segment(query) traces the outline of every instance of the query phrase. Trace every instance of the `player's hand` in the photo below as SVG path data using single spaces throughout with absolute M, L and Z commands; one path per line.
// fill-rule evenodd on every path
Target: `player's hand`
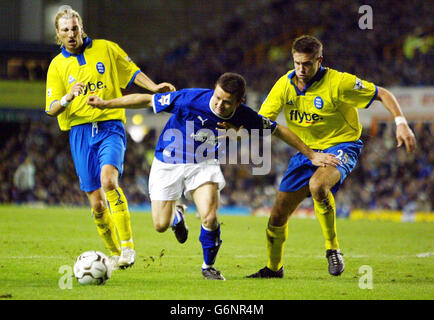
M 314 154 L 311 160 L 312 164 L 316 166 L 321 167 L 331 166 L 336 167 L 340 164 L 340 160 L 336 158 L 337 157 L 333 154 L 328 153 L 314 152 Z
M 176 89 L 173 85 L 169 83 L 164 82 L 157 85 L 154 91 L 158 93 L 163 93 L 176 91 Z
M 218 139 L 224 139 L 227 137 L 229 137 L 231 139 L 236 140 L 242 136 L 240 136 L 238 135 L 240 130 L 244 128 L 244 126 L 242 125 L 238 127 L 231 123 L 227 122 L 217 122 L 218 127 L 216 127 L 216 131 L 217 129 L 219 133 Z M 232 129 L 236 131 L 237 135 L 235 136 L 233 133 L 233 131 L 228 133 L 228 129 L 229 130 Z M 225 131 L 221 130 L 223 129 L 227 131 Z
M 87 101 L 88 104 L 95 108 L 101 109 L 105 109 L 105 107 L 104 100 L 97 96 L 90 96 Z
M 405 123 L 402 123 L 397 126 L 396 131 L 396 138 L 398 143 L 397 146 L 398 148 L 402 146 L 404 142 L 407 152 L 412 153 L 415 151 L 416 147 L 416 141 L 415 136 L 410 127 Z
M 85 89 L 85 85 L 83 83 L 79 82 L 73 85 L 70 91 L 70 92 L 66 98 L 67 101 L 70 102 L 76 97 L 81 94 L 84 90 Z
M 217 122 L 217 125 L 220 126 L 216 128 L 217 130 L 226 129 L 226 130 L 233 129 L 237 131 L 245 127 L 242 125 L 239 127 L 238 127 L 233 124 L 229 122 Z

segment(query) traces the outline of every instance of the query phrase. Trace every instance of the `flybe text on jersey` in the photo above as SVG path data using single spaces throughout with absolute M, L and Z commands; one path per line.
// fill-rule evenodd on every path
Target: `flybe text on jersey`
M 89 92 L 94 92 L 94 91 L 106 88 L 106 86 L 102 81 L 98 81 L 95 85 L 95 83 L 88 82 L 85 87 L 84 90 L 83 95 L 85 95 Z
M 296 110 L 291 110 L 289 113 L 291 122 L 292 121 L 295 121 L 299 123 L 305 122 L 308 123 L 312 123 L 324 119 L 319 115 L 315 113 L 311 114 L 312 113 L 307 113 L 305 112 L 301 113 Z

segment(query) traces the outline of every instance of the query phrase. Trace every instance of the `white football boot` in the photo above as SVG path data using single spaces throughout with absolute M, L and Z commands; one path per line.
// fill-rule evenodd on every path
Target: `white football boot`
M 122 250 L 121 255 L 118 262 L 119 266 L 119 268 L 124 269 L 132 266 L 135 262 L 135 257 L 136 253 L 135 250 L 128 247 L 122 247 Z

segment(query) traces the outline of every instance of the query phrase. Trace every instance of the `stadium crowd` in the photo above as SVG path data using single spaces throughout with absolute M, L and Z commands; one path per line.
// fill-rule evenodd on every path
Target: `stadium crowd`
M 418 150 L 414 155 L 408 155 L 402 148 L 395 152 L 396 143 L 393 133 L 393 126 L 389 123 L 383 123 L 375 136 L 371 136 L 365 131 L 362 138 L 366 144 L 355 170 L 343 184 L 337 198 L 337 208 L 348 210 L 356 208 L 367 209 L 394 209 L 401 210 L 411 202 L 416 203 L 419 211 L 431 211 L 433 207 L 432 189 L 434 184 L 434 175 L 432 168 L 434 161 L 434 148 L 432 138 L 433 125 L 418 123 L 412 125 L 419 142 Z M 49 119 L 38 123 L 2 123 L 0 153 L 0 202 L 4 203 L 28 201 L 50 205 L 80 206 L 87 205 L 87 199 L 84 193 L 79 190 L 79 185 L 68 147 L 68 133 L 59 133 L 55 119 Z M 221 193 L 221 204 L 225 206 L 243 206 L 252 209 L 271 206 L 274 200 L 281 177 L 286 169 L 290 157 L 295 151 L 273 137 L 271 153 L 272 166 L 269 175 L 252 175 L 251 165 L 222 165 L 224 175 L 228 183 Z M 159 132 L 152 129 L 141 143 L 136 143 L 129 138 L 127 148 L 124 174 L 120 182 L 126 193 L 130 204 L 135 205 L 149 204 L 148 185 L 149 170 Z M 34 187 L 30 197 L 23 199 L 18 186 L 14 184 L 14 175 L 21 163 L 25 162 L 29 156 L 34 166 Z M 305 206 L 311 206 L 311 202 L 306 202 Z
M 246 77 L 249 89 L 263 99 L 277 78 L 288 70 L 291 44 L 294 38 L 304 32 L 319 37 L 324 44 L 324 65 L 349 72 L 382 86 L 403 85 L 407 86 L 430 85 L 434 84 L 434 74 L 426 71 L 433 69 L 432 48 L 433 42 L 431 20 L 433 9 L 429 2 L 420 2 L 417 6 L 389 0 L 374 3 L 374 25 L 372 30 L 360 30 L 358 26 L 360 4 L 343 0 L 326 1 L 318 5 L 312 1 L 264 1 L 262 7 L 239 7 L 217 22 L 213 20 L 206 30 L 204 26 L 181 38 L 175 46 L 156 59 L 154 54 L 149 60 L 136 61 L 156 82 L 169 81 L 178 88 L 195 87 L 210 87 L 221 73 L 228 71 L 238 72 Z M 48 118 L 40 122 L 15 123 L 3 122 L 0 131 L 0 203 L 28 201 L 64 205 L 87 205 L 87 197 L 80 190 L 69 150 L 68 134 L 59 132 L 56 120 Z M 432 139 L 432 124 L 414 123 L 413 127 L 418 141 L 418 153 L 406 156 L 405 151 L 389 152 L 396 147 L 391 124 L 383 124 L 373 137 L 365 130 L 362 138 L 366 144 L 356 169 L 345 182 L 336 200 L 338 207 L 353 208 L 378 208 L 401 209 L 410 202 L 415 202 L 421 210 L 431 211 L 433 206 L 432 188 L 434 181 L 432 170 L 434 151 Z M 222 165 L 227 182 L 221 198 L 222 205 L 238 205 L 253 208 L 272 205 L 282 175 L 294 150 L 288 148 L 277 139 L 273 141 L 271 173 L 265 176 L 252 176 L 249 165 Z M 129 138 L 125 162 L 125 170 L 121 183 L 131 204 L 149 203 L 147 187 L 150 165 L 158 133 L 153 128 L 142 143 L 137 144 Z M 49 60 L 9 56 L 7 61 L 0 61 L 0 78 L 38 80 L 45 79 Z M 26 158 L 34 165 L 34 185 L 31 193 L 22 192 L 16 171 Z
M 249 87 L 254 91 L 266 94 L 279 75 L 284 74 L 289 67 L 290 49 L 293 40 L 303 33 L 315 35 L 324 43 L 324 65 L 351 73 L 382 86 L 403 85 L 407 86 L 430 85 L 434 82 L 433 72 L 425 72 L 433 69 L 432 48 L 434 44 L 431 21 L 434 11 L 429 2 L 421 2 L 416 6 L 390 0 L 372 2 L 374 20 L 373 29 L 363 30 L 359 28 L 358 23 L 361 16 L 358 11 L 361 4 L 370 4 L 370 0 L 361 3 L 338 0 L 323 2 L 319 6 L 312 1 L 300 0 L 295 1 L 277 0 L 275 1 L 264 1 L 262 5 L 248 5 L 236 7 L 227 16 L 217 19 L 209 19 L 208 25 L 198 23 L 195 30 L 174 41 L 172 48 L 147 48 L 150 54 L 141 61 L 136 61 L 146 73 L 158 81 L 169 80 L 179 88 L 196 87 L 209 87 L 221 73 L 229 71 L 238 72 L 246 77 Z M 10 79 L 21 79 L 38 80 L 45 79 L 49 61 L 47 57 L 12 56 L 0 54 L 0 77 Z
M 359 4 L 342 0 L 327 1 L 317 5 L 309 1 L 281 1 L 267 2 L 263 7 L 248 7 L 238 8 L 218 25 L 212 24 L 208 30 L 199 29 L 162 57 L 160 61 L 143 61 L 143 68 L 154 68 L 148 72 L 162 79 L 170 79 L 179 87 L 209 87 L 220 72 L 233 71 L 244 75 L 250 88 L 254 91 L 266 94 L 278 77 L 287 71 L 292 41 L 298 36 L 304 33 L 315 35 L 324 43 L 324 65 L 339 70 L 344 70 L 382 86 L 406 85 L 404 86 L 431 85 L 434 81 L 433 72 L 425 72 L 433 69 L 432 48 L 434 41 L 430 20 L 433 13 L 432 6 L 425 2 L 417 6 L 409 6 L 403 2 L 388 1 L 374 2 L 374 27 L 369 30 L 362 30 L 357 26 L 360 16 L 358 12 Z

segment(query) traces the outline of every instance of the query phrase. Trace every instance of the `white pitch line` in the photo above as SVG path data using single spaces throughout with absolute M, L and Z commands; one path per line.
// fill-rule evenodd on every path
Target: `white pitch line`
M 434 252 L 428 252 L 424 253 L 422 253 L 415 255 L 419 258 L 424 258 L 432 256 L 434 256 Z

